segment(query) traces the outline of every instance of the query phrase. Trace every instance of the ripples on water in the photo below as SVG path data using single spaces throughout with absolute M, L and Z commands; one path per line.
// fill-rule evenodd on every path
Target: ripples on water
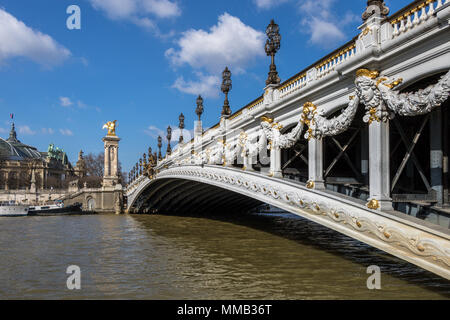
M 412 265 L 331 230 L 290 214 L 249 214 L 242 216 L 187 217 L 155 215 L 107 215 L 5 218 L 0 219 L 0 299 L 6 299 L 253 299 L 450 299 L 450 282 Z M 70 265 L 78 265 L 81 269 L 81 290 L 67 290 L 65 269 Z M 367 290 L 366 283 L 368 276 L 365 269 L 370 265 L 378 265 L 381 269 L 381 290 Z

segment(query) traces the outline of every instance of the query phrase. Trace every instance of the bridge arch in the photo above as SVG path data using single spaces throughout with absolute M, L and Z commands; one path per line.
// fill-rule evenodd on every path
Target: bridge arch
M 241 191 L 223 187 L 219 183 L 215 183 L 211 181 L 200 181 L 194 177 L 185 177 L 181 178 L 171 177 L 166 178 L 160 178 L 146 181 L 145 185 L 133 199 L 129 206 L 129 211 L 135 213 L 156 213 L 179 214 L 188 214 L 195 213 L 206 214 L 211 212 L 218 213 L 235 213 L 246 212 L 263 204 L 264 202 L 258 199 L 253 198 Z

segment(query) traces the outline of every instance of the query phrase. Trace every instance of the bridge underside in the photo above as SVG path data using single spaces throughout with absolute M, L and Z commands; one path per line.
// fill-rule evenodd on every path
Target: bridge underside
M 186 215 L 193 214 L 208 214 L 212 213 L 219 214 L 225 214 L 242 213 L 247 212 L 263 204 L 263 202 L 229 190 L 227 189 L 203 183 L 184 179 L 172 179 L 160 179 L 152 182 L 144 192 L 143 191 L 129 211 L 135 213 L 153 213 L 176 214 L 182 214 Z

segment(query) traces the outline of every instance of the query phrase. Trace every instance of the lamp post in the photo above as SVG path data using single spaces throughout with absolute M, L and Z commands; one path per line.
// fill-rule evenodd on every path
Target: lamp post
M 184 122 L 185 118 L 182 112 L 179 117 L 179 128 L 180 130 L 179 143 L 180 145 L 183 141 L 183 130 L 185 127 Z
M 275 23 L 273 19 L 272 19 L 270 24 L 266 27 L 266 34 L 268 38 L 265 45 L 265 51 L 268 56 L 271 56 L 271 61 L 270 70 L 268 74 L 268 78 L 266 81 L 266 85 L 270 85 L 272 84 L 277 85 L 281 82 L 277 72 L 275 62 L 275 55 L 280 48 L 281 35 L 279 33 L 279 26 Z
M 162 160 L 162 155 L 161 151 L 162 145 L 162 137 L 160 136 L 158 136 L 158 159 L 159 161 Z
M 171 139 L 172 130 L 170 126 L 168 126 L 167 131 L 167 136 L 166 136 L 168 141 L 168 145 L 167 147 L 166 154 L 170 156 L 171 154 L 171 147 L 170 143 Z
M 229 67 L 226 67 L 222 74 L 222 79 L 223 79 L 221 87 L 222 92 L 225 94 L 225 98 L 223 107 L 221 115 L 227 117 L 231 115 L 231 110 L 229 104 L 228 98 L 228 94 L 232 87 L 231 74 L 231 73 L 228 68 Z
M 198 117 L 198 120 L 201 121 L 201 116 L 204 110 L 203 103 L 203 98 L 199 95 L 196 101 L 197 107 L 195 111 Z

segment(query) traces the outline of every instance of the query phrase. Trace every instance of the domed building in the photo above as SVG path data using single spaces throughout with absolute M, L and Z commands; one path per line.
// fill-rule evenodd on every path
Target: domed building
M 58 189 L 67 187 L 67 181 L 74 177 L 84 175 L 85 166 L 82 157 L 82 153 L 80 153 L 81 159 L 79 159 L 75 168 L 71 165 L 64 151 L 50 144 L 47 152 L 41 152 L 37 148 L 25 144 L 18 140 L 13 122 L 8 139 L 0 138 L 0 190 L 23 190 L 28 189 L 33 192 L 37 189 Z

